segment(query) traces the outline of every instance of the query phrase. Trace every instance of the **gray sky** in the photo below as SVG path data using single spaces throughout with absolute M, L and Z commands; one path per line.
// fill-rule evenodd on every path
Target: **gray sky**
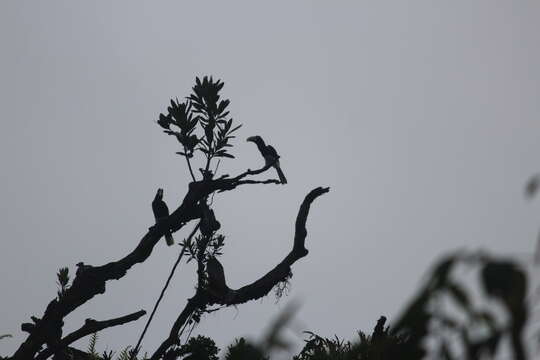
M 279 150 L 289 185 L 249 187 L 215 197 L 215 208 L 228 242 L 223 260 L 229 285 L 237 288 L 257 278 L 281 260 L 291 246 L 294 218 L 303 196 L 316 185 L 331 186 L 332 192 L 317 200 L 310 215 L 307 244 L 311 255 L 295 264 L 291 295 L 276 305 L 273 297 L 207 316 L 195 331 L 212 336 L 221 347 L 241 335 L 258 336 L 291 298 L 303 303 L 297 316 L 302 328 L 328 335 L 353 336 L 356 329 L 371 330 L 380 315 L 395 316 L 419 284 L 421 277 L 440 254 L 456 248 L 486 248 L 497 253 L 528 254 L 533 250 L 540 204 L 524 202 L 522 191 L 525 180 L 540 168 L 540 67 L 540 2 L 481 1 L 263 2 L 143 2 L 4 1 L 0 3 L 0 160 L 3 168 L 0 182 L 2 311 L 0 332 L 16 335 L 0 342 L 0 354 L 11 354 L 24 336 L 18 328 L 33 315 L 40 316 L 56 292 L 55 271 L 81 261 L 96 265 L 120 258 L 134 247 L 153 221 L 150 203 L 157 187 L 163 187 L 170 207 L 176 206 L 186 191 L 187 173 L 174 141 L 162 133 L 154 122 L 172 97 L 188 95 L 195 76 L 208 74 L 225 81 L 224 96 L 232 100 L 230 108 L 235 120 L 244 124 L 233 152 L 239 159 L 222 163 L 221 169 L 231 174 L 261 164 L 260 154 L 244 137 L 259 134 Z M 105 319 L 141 309 L 151 309 L 178 251 L 161 243 L 145 263 L 135 266 L 123 280 L 107 283 L 107 292 L 80 308 L 66 320 L 66 332 L 80 326 L 85 318 Z M 193 265 L 182 266 L 147 335 L 143 348 L 153 352 L 194 290 Z M 116 349 L 134 343 L 144 323 L 104 331 L 98 347 Z M 174 236 L 179 240 L 191 230 L 190 225 Z

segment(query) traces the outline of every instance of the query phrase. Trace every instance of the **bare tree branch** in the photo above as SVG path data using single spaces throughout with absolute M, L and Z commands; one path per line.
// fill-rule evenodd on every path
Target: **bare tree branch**
M 276 266 L 264 276 L 252 283 L 237 290 L 230 289 L 225 282 L 225 277 L 223 268 L 217 259 L 213 259 L 213 265 L 208 267 L 210 284 L 209 287 L 212 291 L 212 301 L 219 304 L 230 305 L 234 305 L 243 303 L 260 298 L 266 295 L 275 285 L 289 276 L 291 271 L 290 267 L 295 262 L 309 253 L 305 246 L 305 239 L 307 235 L 306 223 L 311 203 L 318 197 L 329 191 L 329 188 L 318 187 L 310 192 L 305 198 L 299 210 L 296 221 L 293 248 L 289 254 Z
M 270 164 L 267 164 L 263 167 L 259 169 L 255 170 L 248 169 L 243 173 L 231 179 L 231 180 L 236 181 L 240 180 L 249 175 L 257 175 L 262 173 L 266 171 L 271 168 L 273 164 L 272 163 L 268 163 Z
M 173 325 L 168 336 L 153 354 L 150 360 L 156 360 L 162 357 L 169 348 L 177 343 L 179 331 L 189 318 L 196 310 L 212 304 L 235 305 L 263 297 L 277 284 L 288 277 L 291 271 L 290 266 L 299 259 L 307 255 L 308 251 L 305 247 L 305 239 L 307 235 L 306 223 L 311 203 L 318 197 L 328 192 L 329 188 L 318 187 L 308 193 L 300 207 L 295 224 L 295 233 L 293 247 L 289 254 L 275 267 L 264 276 L 252 283 L 237 290 L 232 290 L 227 286 L 223 267 L 216 258 L 210 258 L 207 263 L 208 285 L 206 289 L 202 288 L 201 262 L 199 262 L 198 269 L 199 277 L 197 290 L 195 296 L 189 299 L 187 304 Z M 204 251 L 204 247 L 198 252 Z
M 257 175 L 265 172 L 272 167 L 272 162 L 259 169 L 255 170 L 248 169 L 244 172 L 234 177 L 230 178 L 229 175 L 224 175 L 217 179 L 213 180 L 214 185 L 218 192 L 222 192 L 235 189 L 237 186 L 245 184 L 281 184 L 280 180 L 272 179 L 262 181 L 252 180 L 243 180 L 246 176 L 253 175 Z
M 120 325 L 137 320 L 146 314 L 146 311 L 140 309 L 140 311 L 121 317 L 102 321 L 98 321 L 91 319 L 86 319 L 85 323 L 82 327 L 63 338 L 54 348 L 48 348 L 42 351 L 34 360 L 44 360 L 58 351 L 61 350 L 72 343 L 86 336 L 104 329 Z
M 122 278 L 133 265 L 143 262 L 150 256 L 154 247 L 167 230 L 176 231 L 183 227 L 190 220 L 200 218 L 201 214 L 198 204 L 200 200 L 212 192 L 212 183 L 204 182 L 194 182 L 189 184 L 189 189 L 181 205 L 168 217 L 156 225 L 151 227 L 147 233 L 140 241 L 136 248 L 123 258 L 101 266 L 95 267 L 79 263 L 75 278 L 70 288 L 65 291 L 61 298 L 52 300 L 47 307 L 43 316 L 30 331 L 29 335 L 17 350 L 12 357 L 13 360 L 23 360 L 32 359 L 44 343 L 54 344 L 59 341 L 62 334 L 63 318 L 96 295 L 105 293 L 105 283 L 110 280 Z
M 266 180 L 261 181 L 253 180 L 242 180 L 231 183 L 231 186 L 229 187 L 224 188 L 218 191 L 219 193 L 231 190 L 234 190 L 237 186 L 247 184 L 281 184 L 280 180 L 274 179 L 268 179 Z

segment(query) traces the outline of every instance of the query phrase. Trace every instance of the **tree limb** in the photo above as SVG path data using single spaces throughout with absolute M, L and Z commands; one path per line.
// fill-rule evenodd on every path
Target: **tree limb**
M 281 262 L 264 276 L 252 283 L 237 290 L 230 289 L 226 284 L 223 267 L 216 258 L 210 258 L 207 263 L 208 286 L 205 290 L 201 286 L 201 264 L 198 265 L 199 283 L 195 296 L 189 299 L 186 305 L 173 325 L 168 337 L 161 344 L 149 360 L 156 360 L 162 357 L 168 349 L 178 341 L 178 333 L 182 327 L 193 313 L 198 309 L 211 304 L 236 305 L 265 296 L 276 284 L 290 276 L 290 266 L 299 259 L 307 255 L 308 251 L 305 247 L 305 239 L 307 235 L 306 223 L 311 203 L 318 197 L 328 192 L 329 188 L 318 187 L 308 193 L 300 207 L 295 224 L 295 233 L 292 250 Z
M 305 239 L 307 235 L 306 223 L 311 203 L 318 197 L 329 191 L 329 188 L 318 187 L 308 193 L 300 207 L 295 224 L 295 233 L 293 247 L 289 254 L 277 265 L 266 274 L 254 282 L 236 290 L 230 289 L 225 282 L 225 277 L 223 267 L 216 258 L 212 260 L 212 266 L 208 266 L 211 295 L 212 295 L 211 302 L 226 305 L 236 305 L 260 298 L 266 295 L 275 285 L 289 276 L 291 271 L 290 266 L 301 258 L 307 255 L 308 251 L 305 247 Z
M 85 323 L 82 327 L 63 338 L 57 345 L 55 348 L 48 348 L 42 351 L 34 360 L 45 360 L 50 356 L 74 342 L 86 336 L 110 327 L 121 325 L 130 322 L 135 321 L 146 314 L 146 311 L 141 310 L 125 316 L 102 321 L 98 321 L 91 319 L 86 319 Z
M 247 184 L 281 184 L 280 180 L 274 179 L 268 179 L 266 180 L 261 181 L 253 180 L 240 180 L 233 183 L 231 183 L 231 185 L 220 190 L 217 192 L 223 192 L 231 190 L 234 190 L 237 186 Z
M 259 169 L 255 170 L 248 169 L 244 172 L 233 178 L 230 180 L 236 181 L 240 180 L 249 175 L 257 175 L 262 173 L 266 171 L 271 168 L 273 164 L 272 163 L 268 163 L 270 164 L 267 164 L 263 167 Z
M 110 280 L 117 280 L 123 277 L 132 266 L 145 261 L 151 254 L 154 247 L 167 230 L 176 231 L 183 227 L 188 222 L 202 216 L 198 205 L 199 201 L 212 192 L 212 184 L 205 182 L 194 182 L 189 185 L 188 192 L 180 206 L 168 217 L 156 225 L 151 227 L 141 240 L 134 250 L 120 260 L 111 262 L 101 266 L 95 267 L 79 263 L 77 272 L 71 286 L 60 298 L 52 300 L 48 305 L 42 318 L 31 330 L 30 334 L 17 350 L 12 357 L 13 360 L 23 360 L 32 359 L 44 343 L 51 342 L 51 334 L 55 334 L 52 342 L 60 340 L 64 317 L 95 296 L 105 292 L 105 283 Z

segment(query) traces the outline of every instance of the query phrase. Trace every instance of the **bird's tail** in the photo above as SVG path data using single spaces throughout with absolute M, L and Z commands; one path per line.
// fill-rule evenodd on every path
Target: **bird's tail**
M 174 243 L 174 239 L 171 233 L 167 233 L 166 235 L 165 233 L 165 239 L 168 246 L 172 246 Z
M 279 166 L 276 166 L 275 168 L 277 172 L 281 183 L 283 184 L 287 184 L 287 180 L 283 172 Z

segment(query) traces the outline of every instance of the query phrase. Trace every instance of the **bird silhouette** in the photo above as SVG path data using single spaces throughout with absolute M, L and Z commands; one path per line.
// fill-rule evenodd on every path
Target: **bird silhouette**
M 280 157 L 275 149 L 270 145 L 266 145 L 262 137 L 258 136 L 252 136 L 247 138 L 247 142 L 254 142 L 257 146 L 262 156 L 264 157 L 266 166 L 270 165 L 275 168 L 278 174 L 281 183 L 286 185 L 287 180 L 283 172 L 280 167 L 279 159 Z
M 157 223 L 161 219 L 169 216 L 169 210 L 166 204 L 163 199 L 163 189 L 159 188 L 152 203 L 152 209 Z M 171 233 L 168 229 L 164 236 L 166 240 L 167 245 L 170 246 L 174 244 L 174 240 Z

